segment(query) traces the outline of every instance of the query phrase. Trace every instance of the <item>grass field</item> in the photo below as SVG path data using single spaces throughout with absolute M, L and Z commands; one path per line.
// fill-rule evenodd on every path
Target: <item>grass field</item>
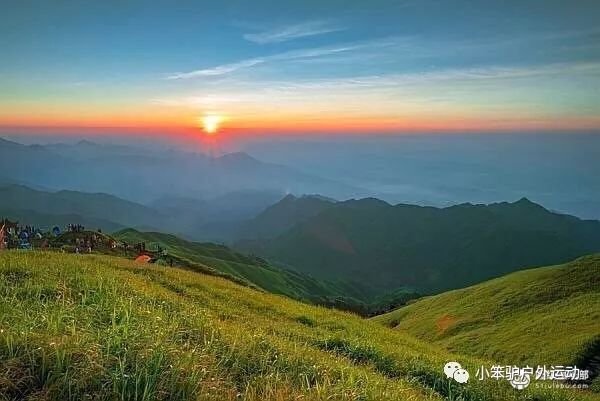
M 315 280 L 270 266 L 265 260 L 236 252 L 226 246 L 210 243 L 202 243 L 187 241 L 169 234 L 150 232 L 142 232 L 132 229 L 126 229 L 113 234 L 117 239 L 131 243 L 145 242 L 147 247 L 151 249 L 158 245 L 167 250 L 170 256 L 175 257 L 187 266 L 196 267 L 204 267 L 248 282 L 273 293 L 281 294 L 300 299 L 307 299 L 313 294 L 329 294 L 329 290 Z
M 284 295 L 296 299 L 318 304 L 331 304 L 334 300 L 338 300 L 337 304 L 345 309 L 360 310 L 375 310 L 381 306 L 376 302 L 369 306 L 360 299 L 361 294 L 349 286 L 345 286 L 328 281 L 317 280 L 310 276 L 294 271 L 273 266 L 263 259 L 258 257 L 237 252 L 226 246 L 218 244 L 188 241 L 169 234 L 153 232 L 142 232 L 132 229 L 126 229 L 113 234 L 117 239 L 131 244 L 145 242 L 148 249 L 155 249 L 157 245 L 168 251 L 169 257 L 176 258 L 176 264 L 188 267 L 200 272 L 211 272 L 230 277 L 273 293 Z M 398 294 L 400 299 L 404 296 L 413 294 Z M 384 298 L 381 303 L 387 305 Z M 392 297 L 389 302 L 395 301 Z
M 460 360 L 463 366 L 474 371 L 484 360 L 447 353 L 412 336 L 350 314 L 308 305 L 238 285 L 222 278 L 179 269 L 138 264 L 118 257 L 35 252 L 7 251 L 0 254 L 0 398 L 12 400 L 289 400 L 293 399 L 316 400 L 340 399 L 355 400 L 562 400 L 599 399 L 592 394 L 576 391 L 528 389 L 519 393 L 504 382 L 473 380 L 464 386 L 444 379 L 442 367 L 448 360 Z
M 582 365 L 596 358 L 600 364 L 600 255 L 590 255 L 563 265 L 525 270 L 467 288 L 424 298 L 390 313 L 376 317 L 374 320 L 455 352 L 492 359 L 500 363 L 540 365 Z

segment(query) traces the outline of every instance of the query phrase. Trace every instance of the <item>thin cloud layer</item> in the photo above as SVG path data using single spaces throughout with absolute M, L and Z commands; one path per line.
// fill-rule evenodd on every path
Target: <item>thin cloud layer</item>
M 277 28 L 255 33 L 247 33 L 242 36 L 245 40 L 259 44 L 280 43 L 301 38 L 325 34 L 344 30 L 345 28 L 331 21 L 325 20 L 314 20 L 291 25 L 278 27 Z
M 399 37 L 386 37 L 362 42 L 346 43 L 334 46 L 329 46 L 296 50 L 284 52 L 266 56 L 247 59 L 208 68 L 170 74 L 166 76 L 166 80 L 174 80 L 225 75 L 267 63 L 276 62 L 282 62 L 294 60 L 303 60 L 320 58 L 334 55 L 362 50 L 369 50 L 406 44 L 406 39 Z

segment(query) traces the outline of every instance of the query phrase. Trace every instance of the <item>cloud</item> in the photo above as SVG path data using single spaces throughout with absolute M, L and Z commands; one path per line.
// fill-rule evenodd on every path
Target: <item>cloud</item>
M 561 75 L 561 76 L 588 75 L 596 76 L 600 74 L 600 62 L 573 62 L 571 63 L 558 63 L 539 65 L 517 66 L 493 66 L 474 68 L 446 69 L 426 72 L 400 73 L 366 76 L 359 76 L 335 79 L 310 80 L 306 81 L 300 80 L 288 82 L 277 81 L 271 84 L 282 90 L 325 90 L 378 87 L 391 88 L 401 86 L 418 85 L 428 83 L 450 82 L 457 83 L 462 83 L 484 81 L 534 78 Z
M 406 42 L 406 38 L 394 37 L 386 37 L 367 41 L 344 44 L 336 46 L 329 46 L 296 50 L 284 52 L 266 56 L 251 58 L 231 63 L 219 65 L 214 67 L 186 72 L 181 72 L 170 74 L 166 76 L 166 80 L 174 80 L 225 75 L 266 63 L 313 59 L 361 50 L 393 46 Z
M 170 98 L 151 99 L 153 103 L 157 103 L 167 106 L 189 106 L 216 107 L 233 104 L 258 104 L 271 105 L 275 102 L 291 102 L 296 101 L 309 107 L 317 98 L 323 101 L 331 95 L 338 100 L 331 107 L 342 107 L 342 103 L 357 102 L 365 107 L 365 96 L 373 96 L 386 99 L 393 104 L 401 100 L 406 103 L 416 104 L 447 101 L 457 96 L 466 98 L 486 94 L 490 96 L 504 91 L 513 102 L 519 100 L 510 93 L 518 88 L 525 86 L 529 88 L 539 87 L 539 79 L 551 79 L 555 82 L 561 78 L 577 76 L 582 77 L 596 77 L 600 75 L 600 62 L 573 62 L 520 66 L 493 66 L 473 68 L 446 69 L 422 72 L 397 73 L 329 79 L 315 79 L 286 81 L 274 80 L 234 80 L 224 87 L 220 84 L 216 87 L 210 84 L 202 89 L 202 95 L 192 95 Z
M 564 47 L 562 41 L 576 38 L 594 36 L 597 31 L 572 31 L 574 32 L 548 33 L 530 35 L 514 38 L 501 37 L 468 39 L 445 41 L 427 37 L 413 36 L 393 36 L 327 46 L 295 50 L 250 58 L 199 70 L 170 74 L 166 78 L 171 80 L 204 77 L 224 76 L 252 68 L 269 64 L 293 63 L 314 64 L 332 63 L 344 67 L 350 64 L 357 72 L 362 69 L 367 72 L 376 68 L 380 71 L 397 68 L 410 69 L 419 63 L 421 68 L 428 66 L 460 64 L 464 58 L 475 58 L 478 66 L 505 64 L 502 55 L 513 52 L 515 48 L 536 48 L 536 44 L 540 41 L 557 43 Z M 559 50 L 564 48 L 555 46 L 555 55 L 547 49 L 547 62 L 558 62 L 565 58 Z M 521 60 L 511 60 L 523 63 L 536 63 L 535 57 L 525 57 Z M 312 67 L 311 72 L 319 73 L 318 67 Z M 573 44 L 569 44 L 569 51 L 572 51 Z M 323 72 L 332 70 L 323 68 Z M 309 66 L 304 71 L 309 71 Z M 274 70 L 268 70 L 269 74 Z
M 244 39 L 259 44 L 280 43 L 300 38 L 325 34 L 344 30 L 345 28 L 339 25 L 326 20 L 316 20 L 312 21 L 307 21 L 302 23 L 291 25 L 256 33 L 248 33 L 243 35 Z
M 165 79 L 171 80 L 195 78 L 201 77 L 218 76 L 228 74 L 244 68 L 248 68 L 265 62 L 265 58 L 252 58 L 233 63 L 221 65 L 207 69 L 203 69 L 182 73 L 176 73 L 168 75 Z

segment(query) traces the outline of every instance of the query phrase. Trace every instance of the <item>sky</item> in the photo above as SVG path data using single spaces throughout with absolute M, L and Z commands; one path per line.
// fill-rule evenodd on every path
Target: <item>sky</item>
M 3 4 L 0 21 L 0 129 L 54 129 L 77 130 L 82 128 L 169 131 L 240 134 L 425 132 L 546 131 L 600 130 L 600 3 L 596 1 L 475 1 L 407 0 L 385 1 L 275 1 L 38 1 L 25 0 Z

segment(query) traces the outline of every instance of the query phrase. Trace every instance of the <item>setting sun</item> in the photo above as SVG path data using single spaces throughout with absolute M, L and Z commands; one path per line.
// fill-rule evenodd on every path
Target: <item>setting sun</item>
M 206 115 L 201 118 L 202 127 L 205 132 L 212 135 L 217 133 L 223 120 L 222 116 L 216 115 Z

